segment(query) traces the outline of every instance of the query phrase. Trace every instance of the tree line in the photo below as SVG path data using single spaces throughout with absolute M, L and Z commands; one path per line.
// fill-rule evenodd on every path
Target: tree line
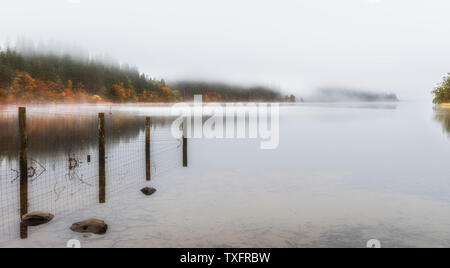
M 90 102 L 101 101 L 119 102 L 154 101 L 178 101 L 177 93 L 166 86 L 164 80 L 158 80 L 152 79 L 132 68 L 106 64 L 88 59 L 79 59 L 69 55 L 35 54 L 26 54 L 10 49 L 0 51 L 0 101 L 17 103 L 24 102 L 43 102 L 47 101 L 70 102 L 86 101 Z
M 184 99 L 189 100 L 195 95 L 203 95 L 204 101 L 211 102 L 246 102 L 253 101 L 270 102 L 274 101 L 283 102 L 295 102 L 296 100 L 294 95 L 287 96 L 283 96 L 278 90 L 274 90 L 270 88 L 261 86 L 252 86 L 246 87 L 217 82 L 191 81 L 180 81 L 169 85 L 173 88 L 177 90 Z
M 205 101 L 290 101 L 295 100 L 294 95 L 284 98 L 277 91 L 262 87 L 233 87 L 225 84 L 215 83 L 181 82 L 168 86 L 163 79 L 153 79 L 139 72 L 137 68 L 131 68 L 127 66 L 108 64 L 90 59 L 83 59 L 67 55 L 45 54 L 33 53 L 29 54 L 10 49 L 0 50 L 0 103 L 34 103 L 57 102 L 112 102 L 116 103 L 133 102 L 175 102 L 192 99 L 194 94 L 202 94 Z

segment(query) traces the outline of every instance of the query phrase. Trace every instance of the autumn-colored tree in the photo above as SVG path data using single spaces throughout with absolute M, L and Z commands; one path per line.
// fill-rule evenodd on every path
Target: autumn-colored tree
M 222 97 L 221 94 L 214 92 L 208 92 L 204 94 L 203 95 L 203 100 L 206 102 L 220 102 L 222 101 Z
M 110 89 L 109 94 L 109 95 L 113 101 L 119 102 L 123 102 L 126 98 L 126 90 L 123 83 L 119 83 L 121 84 L 113 84 Z
M 433 102 L 436 104 L 442 104 L 440 103 L 450 102 L 450 73 L 449 75 L 445 77 L 443 82 L 436 88 L 435 88 L 433 92 L 434 96 Z
M 136 98 L 138 102 L 153 102 L 157 101 L 158 97 L 158 93 L 157 95 L 155 92 L 144 90 L 142 93 L 137 95 Z
M 161 91 L 162 91 L 160 96 L 159 97 L 158 101 L 163 102 L 175 102 L 179 100 L 179 92 L 177 91 L 172 90 L 168 87 L 163 87 Z
M 11 87 L 11 93 L 10 99 L 14 100 L 19 98 L 24 101 L 27 102 L 33 102 L 34 98 L 34 91 L 36 86 L 36 82 L 29 74 L 22 72 L 16 72 L 16 75 Z
M 5 99 L 8 95 L 8 91 L 5 89 L 0 87 L 0 100 Z
M 98 95 L 94 95 L 90 97 L 90 101 L 89 102 L 95 103 L 102 102 L 102 98 Z

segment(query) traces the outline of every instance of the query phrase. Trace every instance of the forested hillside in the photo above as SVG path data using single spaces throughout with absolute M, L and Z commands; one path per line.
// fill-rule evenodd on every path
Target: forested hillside
M 135 69 L 127 68 L 105 64 L 88 59 L 84 60 L 74 58 L 70 56 L 44 55 L 25 55 L 12 50 L 0 51 L 0 101 L 5 102 L 36 102 L 55 101 L 59 102 L 102 101 L 120 102 L 153 101 L 175 101 L 179 100 L 177 93 L 168 88 L 163 80 L 155 80 L 149 78 Z
M 279 101 L 284 100 L 278 92 L 265 88 L 259 87 L 249 88 L 228 86 L 223 84 L 213 83 L 182 82 L 173 84 L 174 90 L 167 86 L 164 80 L 153 79 L 133 68 L 104 63 L 90 59 L 81 59 L 67 55 L 45 54 L 25 54 L 10 49 L 0 51 L 0 103 L 34 103 L 57 102 L 112 102 L 116 103 L 135 102 L 175 102 L 192 99 L 194 94 L 202 94 L 205 101 Z
M 266 87 L 257 86 L 251 87 L 237 86 L 224 83 L 213 82 L 189 81 L 181 81 L 170 85 L 172 88 L 176 89 L 183 98 L 188 99 L 195 95 L 203 95 L 204 101 L 223 102 L 246 101 L 295 101 L 295 97 L 292 95 L 287 97 L 283 97 L 280 92 Z

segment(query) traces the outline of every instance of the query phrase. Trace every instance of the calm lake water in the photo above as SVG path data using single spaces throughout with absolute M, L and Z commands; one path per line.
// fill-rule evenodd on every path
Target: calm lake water
M 29 185 L 29 211 L 46 211 L 56 215 L 50 224 L 28 228 L 28 240 L 19 240 L 19 183 L 17 177 L 17 113 L 15 107 L 1 107 L 0 112 L 0 247 L 65 247 L 68 240 L 79 239 L 83 247 L 365 247 L 368 239 L 379 239 L 384 247 L 450 247 L 450 109 L 435 109 L 430 104 L 414 103 L 392 104 L 317 104 L 281 106 L 280 145 L 276 150 L 260 150 L 260 140 L 242 139 L 192 139 L 188 140 L 189 168 L 182 168 L 181 141 L 173 138 L 169 131 L 170 118 L 160 117 L 168 114 L 168 107 L 130 106 L 99 107 L 93 106 L 28 106 L 30 180 Z M 97 111 L 106 111 L 107 183 L 106 204 L 98 204 Z M 100 218 L 109 224 L 107 235 L 86 237 L 69 230 L 71 224 L 91 217 Z M 145 182 L 145 116 L 152 116 L 151 156 L 152 180 Z M 144 186 L 153 186 L 159 191 L 151 197 L 145 197 L 139 191 Z

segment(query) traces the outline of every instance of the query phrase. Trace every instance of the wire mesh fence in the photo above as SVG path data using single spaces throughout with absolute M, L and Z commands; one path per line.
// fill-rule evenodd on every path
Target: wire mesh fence
M 27 116 L 28 202 L 28 212 L 39 211 L 49 212 L 60 217 L 98 203 L 101 188 L 99 182 L 99 121 L 97 112 L 65 112 L 36 110 L 28 109 Z M 125 189 L 146 182 L 146 117 L 123 112 L 108 111 L 105 115 L 105 189 L 106 201 Z M 0 191 L 0 242 L 19 238 L 20 228 L 20 183 L 18 117 L 17 110 L 0 110 Z M 182 166 L 182 140 L 171 137 L 170 128 L 170 118 L 151 118 L 150 139 L 150 173 L 153 181 Z
M 3 217 L 0 217 L 1 231 L 1 235 L 2 239 L 10 238 L 15 233 L 17 238 L 19 232 L 19 226 L 18 222 L 20 210 L 19 201 L 19 170 L 17 162 L 18 150 L 17 135 L 18 127 L 18 115 L 17 111 L 10 111 L 5 110 L 0 112 L 0 155 L 1 153 L 0 161 L 0 211 Z M 9 130 L 13 129 L 16 129 L 16 135 L 12 136 Z M 14 156 L 13 152 L 16 152 Z

